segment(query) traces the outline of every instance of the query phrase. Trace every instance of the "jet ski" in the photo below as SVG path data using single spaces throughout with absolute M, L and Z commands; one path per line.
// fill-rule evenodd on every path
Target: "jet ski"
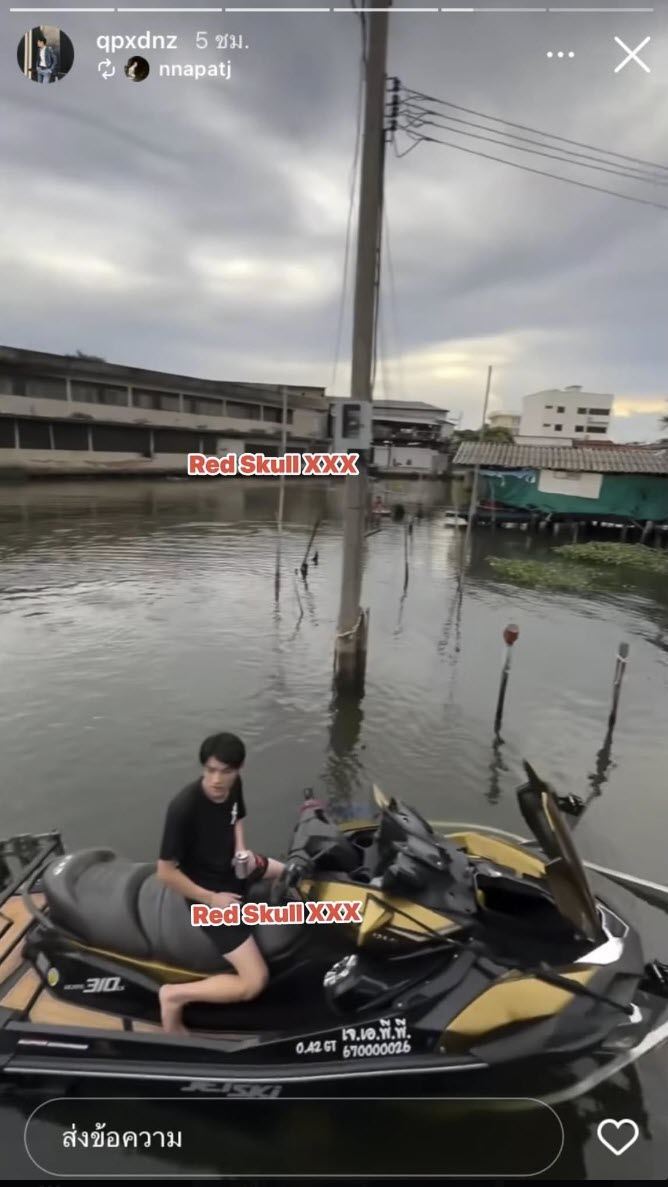
M 512 843 L 480 829 L 439 834 L 412 806 L 374 790 L 377 812 L 371 819 L 337 823 L 310 793 L 299 811 L 281 880 L 244 885 L 244 904 L 256 904 L 255 938 L 270 968 L 269 985 L 257 1000 L 235 1004 L 186 1006 L 187 1036 L 166 1034 L 159 1025 L 158 991 L 162 983 L 192 981 L 222 970 L 225 964 L 206 934 L 192 924 L 186 901 L 159 881 L 154 864 L 133 863 L 104 848 L 66 853 L 60 834 L 14 838 L 0 846 L 7 885 L 0 898 L 0 1072 L 15 1080 L 19 1076 L 171 1081 L 187 1092 L 203 1085 L 272 1085 L 288 1093 L 306 1082 L 350 1088 L 366 1082 L 405 1095 L 408 1077 L 437 1076 L 450 1093 L 500 1092 L 502 1083 L 530 1085 L 530 1074 L 549 1068 L 559 1076 L 583 1057 L 614 1069 L 622 1052 L 646 1050 L 668 1034 L 668 977 L 665 966 L 648 964 L 638 933 L 607 898 L 594 895 L 554 793 L 526 763 L 528 782 L 517 791 L 520 810 L 534 837 L 531 843 Z

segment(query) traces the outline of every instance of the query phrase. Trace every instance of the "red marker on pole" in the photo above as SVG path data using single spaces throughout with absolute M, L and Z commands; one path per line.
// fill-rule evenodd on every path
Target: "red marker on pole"
M 503 631 L 503 638 L 506 645 L 506 652 L 502 670 L 496 709 L 494 726 L 495 732 L 498 737 L 502 721 L 505 697 L 509 673 L 511 664 L 512 648 L 519 636 L 519 627 L 512 623 L 506 626 Z

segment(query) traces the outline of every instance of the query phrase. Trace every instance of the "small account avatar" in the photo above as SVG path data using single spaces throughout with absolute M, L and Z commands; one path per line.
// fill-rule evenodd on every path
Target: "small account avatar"
M 148 61 L 144 58 L 140 56 L 133 56 L 128 61 L 124 69 L 127 77 L 132 81 L 144 81 L 148 76 L 150 69 Z
M 19 40 L 17 47 L 17 64 L 23 76 L 32 81 L 42 84 L 48 84 L 59 81 L 67 75 L 74 63 L 74 48 L 71 40 L 58 26 L 42 25 L 26 30 Z

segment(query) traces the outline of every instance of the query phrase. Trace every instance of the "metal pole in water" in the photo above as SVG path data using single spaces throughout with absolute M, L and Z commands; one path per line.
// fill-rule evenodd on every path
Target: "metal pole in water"
M 613 689 L 612 704 L 608 722 L 608 730 L 611 731 L 614 727 L 617 718 L 618 706 L 622 682 L 626 667 L 627 660 L 629 652 L 629 643 L 620 643 L 616 660 L 615 671 L 613 681 Z
M 494 725 L 495 732 L 498 736 L 502 722 L 504 705 L 507 686 L 511 663 L 512 647 L 519 637 L 519 627 L 515 624 L 509 624 L 503 630 L 503 638 L 506 645 L 505 657 L 501 675 Z

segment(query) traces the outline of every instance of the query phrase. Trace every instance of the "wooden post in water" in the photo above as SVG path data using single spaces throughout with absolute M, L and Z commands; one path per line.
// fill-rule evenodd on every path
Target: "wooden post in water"
M 277 542 L 275 576 L 275 600 L 278 601 L 280 590 L 280 578 L 282 533 L 284 510 L 285 476 L 282 472 L 279 478 L 279 497 L 277 521 Z M 281 440 L 281 453 L 285 457 L 287 438 L 287 387 L 282 386 L 282 417 Z
M 629 652 L 629 645 L 623 641 L 619 646 L 616 661 L 613 683 L 612 705 L 608 721 L 608 730 L 612 731 L 616 723 L 621 686 L 626 667 L 627 660 Z
M 505 698 L 511 663 L 512 648 L 519 636 L 519 627 L 515 624 L 510 624 L 503 630 L 503 638 L 506 645 L 505 657 L 501 675 L 494 725 L 495 734 L 498 736 L 502 722 Z
M 480 463 L 477 463 L 474 467 L 473 479 L 467 521 L 462 562 L 462 569 L 465 569 L 472 527 L 477 510 L 478 488 Z M 489 365 L 483 406 L 482 421 L 479 443 L 484 443 L 487 411 L 490 393 L 493 367 Z

